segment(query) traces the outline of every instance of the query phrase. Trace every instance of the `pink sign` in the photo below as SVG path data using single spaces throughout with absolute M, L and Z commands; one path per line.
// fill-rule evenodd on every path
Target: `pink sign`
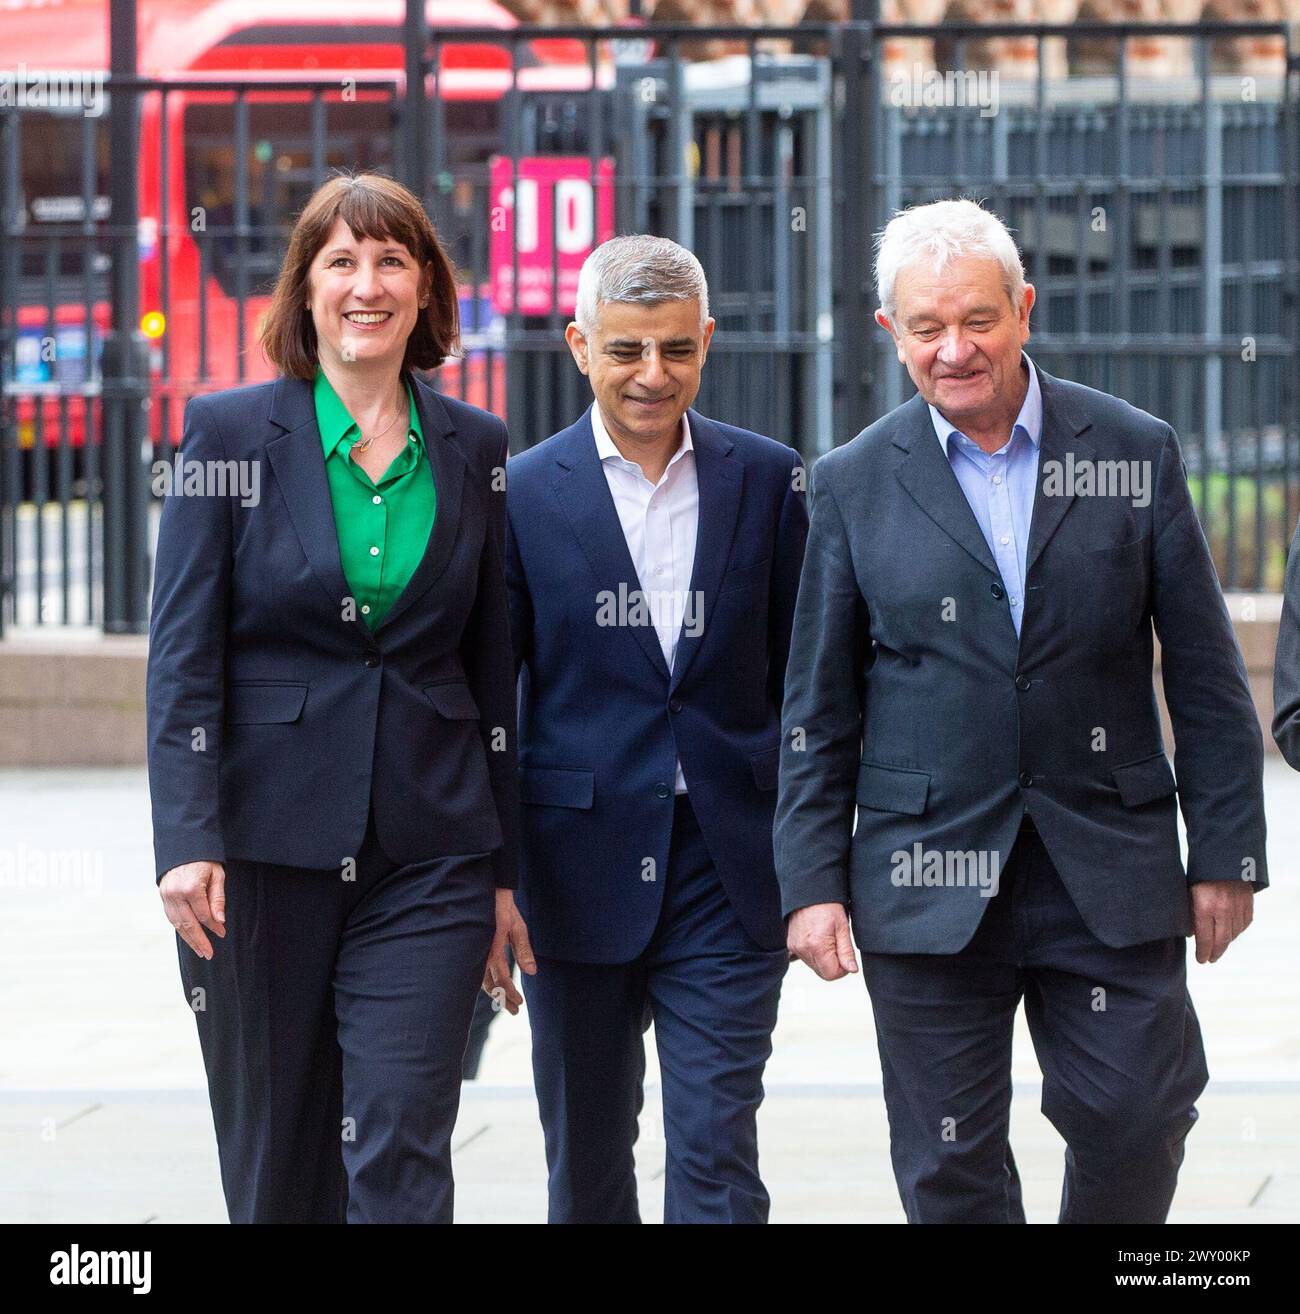
M 574 314 L 579 271 L 589 252 L 614 232 L 613 160 L 599 160 L 594 196 L 589 157 L 527 157 L 518 159 L 518 184 L 516 197 L 511 159 L 495 155 L 490 161 L 491 210 L 491 280 L 494 309 L 505 315 L 513 311 L 514 244 L 518 233 L 519 310 L 526 315 Z

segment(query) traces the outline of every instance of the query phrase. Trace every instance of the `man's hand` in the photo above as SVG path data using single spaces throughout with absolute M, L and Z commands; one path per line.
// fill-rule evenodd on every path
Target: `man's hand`
M 844 905 L 839 903 L 821 903 L 797 909 L 788 920 L 787 947 L 792 957 L 800 959 L 824 980 L 834 980 L 859 971 L 853 948 L 848 917 Z
M 1250 883 L 1237 879 L 1194 883 L 1190 888 L 1197 963 L 1215 963 L 1225 953 L 1228 947 L 1252 922 L 1254 889 Z
M 512 890 L 496 889 L 496 933 L 489 953 L 482 985 L 483 991 L 506 1007 L 511 1015 L 517 1015 L 524 998 L 514 984 L 505 948 L 509 945 L 522 971 L 530 975 L 536 974 L 537 968 L 525 923 L 514 902 Z
M 225 937 L 225 875 L 223 864 L 207 861 L 197 861 L 180 865 L 165 873 L 158 886 L 167 918 L 184 941 L 202 958 L 211 960 L 213 954 L 212 945 L 204 931 L 204 926 L 220 939 Z

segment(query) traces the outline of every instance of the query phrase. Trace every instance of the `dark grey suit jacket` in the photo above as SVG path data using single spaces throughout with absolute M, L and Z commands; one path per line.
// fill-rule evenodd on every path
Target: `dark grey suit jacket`
M 819 461 L 813 471 L 811 524 L 788 667 L 774 845 L 785 913 L 819 901 L 850 903 L 855 936 L 863 951 L 953 953 L 969 942 L 990 899 L 974 879 L 974 854 L 1005 867 L 1024 813 L 1028 811 L 1084 920 L 1099 940 L 1116 947 L 1190 933 L 1189 882 L 1241 878 L 1267 885 L 1261 737 L 1240 655 L 1189 491 L 1176 435 L 1169 425 L 1109 395 L 1040 372 L 1044 414 L 1038 480 L 1027 555 L 1025 613 L 1018 641 L 1000 575 L 919 394 Z M 1148 501 L 1048 489 L 1049 463 L 1146 462 Z M 1153 682 L 1153 625 L 1162 647 L 1163 679 L 1177 747 L 1174 770 L 1164 752 Z M 948 884 L 919 885 L 930 852 L 938 853 Z M 1188 868 L 1181 863 L 1174 793 L 1180 800 L 1190 842 Z M 914 884 L 899 854 L 916 855 Z
M 1274 667 L 1274 713 L 1271 733 L 1286 761 L 1300 771 L 1300 527 L 1298 527 L 1288 558 L 1285 577 L 1283 602 Z

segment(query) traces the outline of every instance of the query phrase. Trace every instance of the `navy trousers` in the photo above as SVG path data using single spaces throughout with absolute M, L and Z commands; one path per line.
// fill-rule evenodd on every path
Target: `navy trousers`
M 494 928 L 494 878 L 487 855 L 459 856 L 399 867 L 378 846 L 372 816 L 351 881 L 340 870 L 326 871 L 231 860 L 226 863 L 227 933 L 206 962 L 177 938 L 187 1002 L 194 1008 L 208 1080 L 226 1200 L 231 1222 L 450 1222 L 454 1205 L 450 1142 L 459 1104 L 462 1056 Z
M 770 1202 L 758 1172 L 756 1117 L 788 955 L 759 948 L 743 929 L 718 879 L 687 796 L 677 797 L 666 884 L 658 925 L 646 951 L 630 964 L 580 964 L 539 957 L 537 975 L 523 977 L 533 1037 L 533 1065 L 549 1171 L 549 1222 L 639 1223 L 633 1154 L 645 1067 L 643 1034 L 653 1019 L 661 1070 L 666 1149 L 664 1222 L 766 1222 Z
M 1066 1142 L 1064 1187 L 1059 1218 L 1062 1223 L 1163 1223 L 1173 1197 L 1187 1133 L 1197 1117 L 1194 1102 L 1209 1080 L 1200 1032 L 1187 989 L 1184 939 L 1168 939 L 1115 950 L 1098 941 L 1083 923 L 1036 832 L 1022 830 L 979 929 L 958 955 L 863 955 L 863 968 L 875 1016 L 896 1179 L 909 1222 L 1024 1223 L 1019 1183 L 1008 1143 L 1013 1021 L 1022 998 L 1043 1078 L 1042 1110 Z M 940 899 L 946 892 L 936 887 L 919 893 Z

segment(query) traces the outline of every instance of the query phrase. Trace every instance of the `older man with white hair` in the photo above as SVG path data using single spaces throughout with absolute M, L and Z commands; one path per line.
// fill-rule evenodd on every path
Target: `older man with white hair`
M 546 1141 L 551 1222 L 636 1222 L 639 1214 L 633 1158 L 644 1068 L 643 1031 L 652 1017 L 661 1069 L 665 1137 L 664 1216 L 667 1222 L 764 1222 L 769 1199 L 758 1171 L 756 1117 L 787 956 L 771 843 L 785 666 L 807 525 L 801 461 L 789 446 L 704 416 L 693 408 L 714 327 L 703 270 L 692 253 L 664 238 L 633 234 L 598 246 L 582 268 L 568 346 L 595 399 L 576 423 L 512 460 L 509 464 L 507 578 L 520 693 L 520 781 L 523 812 L 520 901 L 537 955 L 537 974 L 525 977 L 537 1092 Z M 507 963 L 498 953 L 485 988 L 510 989 Z
M 1198 962 L 1215 962 L 1251 921 L 1253 891 L 1266 885 L 1261 736 L 1241 660 L 1171 426 L 1115 397 L 1048 375 L 1024 354 L 1035 292 L 1001 220 L 968 199 L 913 207 L 887 225 L 878 250 L 879 323 L 890 333 L 918 394 L 820 461 L 813 472 L 811 525 L 787 676 L 775 848 L 790 950 L 828 981 L 857 971 L 856 940 L 876 1022 L 896 1178 L 909 1222 L 1024 1222 L 1008 1131 L 1013 1020 L 1022 999 L 1043 1077 L 1042 1109 L 1067 1142 L 1061 1222 L 1163 1222 L 1208 1071 L 1187 985 L 1183 936 L 1194 935 Z M 1163 680 L 1177 748 L 1176 773 L 1165 754 L 1153 685 L 1153 630 L 1161 644 Z M 1190 850 L 1183 868 L 1174 797 L 1180 798 Z

